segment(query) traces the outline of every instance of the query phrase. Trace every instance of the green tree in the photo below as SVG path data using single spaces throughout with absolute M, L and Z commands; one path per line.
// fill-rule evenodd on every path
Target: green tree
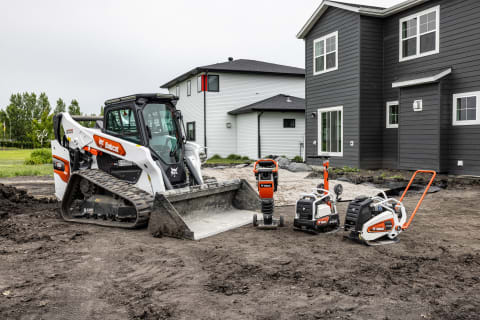
M 104 114 L 104 106 L 101 106 L 100 111 L 100 116 L 103 116 Z
M 56 107 L 54 111 L 54 114 L 63 113 L 61 112 L 66 112 L 66 105 L 64 101 L 60 98 L 59 98 L 56 103 Z
M 45 92 L 41 93 L 36 102 L 36 105 L 34 111 L 33 118 L 36 119 L 40 119 L 45 112 L 48 114 L 51 112 L 51 108 L 49 100 L 46 94 L 44 93 Z
M 14 140 L 21 141 L 32 141 L 35 145 L 38 141 L 38 135 L 37 130 L 47 130 L 49 137 L 53 130 L 51 124 L 52 120 L 50 116 L 51 107 L 47 96 L 45 93 L 41 93 L 38 97 L 35 93 L 28 93 L 26 92 L 22 94 L 19 93 L 10 95 L 10 103 L 7 107 L 3 116 L 10 127 L 8 130 Z
M 81 115 L 81 113 L 78 101 L 75 99 L 73 99 L 70 104 L 68 108 L 68 112 L 72 115 Z

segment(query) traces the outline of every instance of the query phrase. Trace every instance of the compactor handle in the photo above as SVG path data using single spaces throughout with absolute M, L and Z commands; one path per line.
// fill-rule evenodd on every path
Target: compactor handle
M 431 179 L 430 180 L 414 210 L 408 221 L 402 226 L 402 229 L 405 230 L 409 227 L 420 206 L 424 199 L 435 178 L 437 174 L 435 171 L 431 170 L 417 170 L 412 177 L 409 183 L 403 193 L 399 201 L 402 202 L 406 194 L 413 182 L 415 178 L 418 173 L 431 173 L 432 175 Z
M 272 168 L 272 172 L 276 173 L 277 171 L 278 173 L 278 164 L 275 160 L 269 159 L 260 159 L 256 161 L 254 165 L 254 170 L 253 168 L 254 173 L 258 173 L 260 171 L 257 168 L 257 164 L 260 168 L 261 167 L 260 163 L 265 162 L 273 163 L 275 167 L 276 168 Z

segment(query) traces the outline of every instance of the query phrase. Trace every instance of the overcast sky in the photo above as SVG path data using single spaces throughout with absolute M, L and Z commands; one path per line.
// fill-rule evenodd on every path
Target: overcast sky
M 321 0 L 198 0 L 81 0 L 1 0 L 0 7 L 0 109 L 8 106 L 10 94 L 20 92 L 46 92 L 52 105 L 60 96 L 68 102 L 76 97 L 79 101 L 83 113 L 97 113 L 105 100 L 134 93 L 162 91 L 158 87 L 178 75 L 198 66 L 226 61 L 228 57 L 252 59 L 300 67 L 304 67 L 304 42 L 295 38 L 296 34 L 318 6 Z M 389 7 L 403 0 L 352 0 L 347 2 Z

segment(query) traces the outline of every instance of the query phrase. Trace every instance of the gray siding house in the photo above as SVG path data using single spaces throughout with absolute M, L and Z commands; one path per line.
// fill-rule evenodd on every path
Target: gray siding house
M 419 169 L 432 169 L 446 173 L 473 175 L 480 175 L 480 0 L 409 0 L 389 8 L 382 8 L 342 3 L 334 1 L 323 1 L 296 37 L 305 41 L 306 89 L 306 156 L 326 155 L 331 156 L 333 166 L 349 166 L 363 168 L 384 168 L 414 170 Z M 306 159 L 310 164 L 320 164 L 318 159 Z

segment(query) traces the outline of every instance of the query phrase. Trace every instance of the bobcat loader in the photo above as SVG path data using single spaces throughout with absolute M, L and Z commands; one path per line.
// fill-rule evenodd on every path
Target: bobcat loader
M 254 189 L 244 180 L 237 180 L 205 184 L 201 172 L 201 152 L 203 148 L 194 143 L 185 141 L 182 114 L 175 107 L 178 97 L 166 94 L 139 94 L 105 101 L 104 117 L 72 116 L 67 113 L 56 114 L 54 118 L 54 129 L 55 139 L 51 143 L 54 169 L 55 195 L 61 202 L 61 216 L 66 221 L 124 228 L 148 227 L 153 236 L 169 236 L 196 240 L 248 224 L 252 221 L 253 215 L 259 208 L 260 200 Z M 97 121 L 94 128 L 82 126 L 81 121 Z

